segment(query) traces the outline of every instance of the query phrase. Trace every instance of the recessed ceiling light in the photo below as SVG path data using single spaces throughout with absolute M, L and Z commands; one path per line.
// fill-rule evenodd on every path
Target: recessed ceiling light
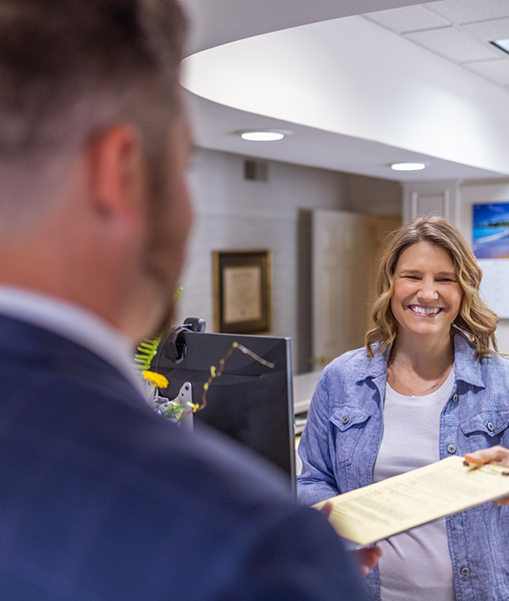
M 391 169 L 398 171 L 414 171 L 421 170 L 426 168 L 426 164 L 418 162 L 403 162 L 391 164 Z
M 506 53 L 509 53 L 509 39 L 502 39 L 498 40 L 492 41 L 490 43 Z
M 264 142 L 277 141 L 283 139 L 287 135 L 291 134 L 291 132 L 284 131 L 280 130 L 259 130 L 255 131 L 246 131 L 238 132 L 242 139 L 250 141 L 259 141 Z

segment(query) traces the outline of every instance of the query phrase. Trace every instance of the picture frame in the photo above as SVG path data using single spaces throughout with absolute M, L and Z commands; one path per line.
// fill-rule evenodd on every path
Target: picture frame
M 473 204 L 473 218 L 472 245 L 474 253 L 477 259 L 495 259 L 497 260 L 509 258 L 509 201 L 497 202 Z
M 215 331 L 221 333 L 260 334 L 270 332 L 272 325 L 272 252 L 268 250 L 249 250 L 243 251 L 213 251 L 214 314 L 214 325 Z

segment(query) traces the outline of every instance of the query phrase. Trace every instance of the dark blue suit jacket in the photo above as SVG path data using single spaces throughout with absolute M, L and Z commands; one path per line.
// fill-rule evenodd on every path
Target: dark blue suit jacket
M 155 415 L 129 382 L 116 369 L 86 349 L 41 328 L 0 316 L 0 601 L 120 601 L 199 600 L 244 601 L 355 600 L 364 598 L 353 568 L 333 530 L 319 513 L 296 504 L 275 477 L 259 466 L 248 453 L 213 436 L 199 438 Z

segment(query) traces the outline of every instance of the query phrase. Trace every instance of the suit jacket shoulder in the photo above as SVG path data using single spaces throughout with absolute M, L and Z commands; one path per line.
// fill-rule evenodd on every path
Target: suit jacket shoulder
M 360 599 L 363 593 L 350 573 L 350 562 L 329 525 L 317 512 L 296 505 L 274 474 L 241 448 L 226 443 L 213 435 L 197 437 L 157 416 L 120 373 L 91 352 L 50 332 L 14 320 L 0 319 L 0 509 L 0 598 L 11 601 L 40 600 L 154 600 L 332 599 Z

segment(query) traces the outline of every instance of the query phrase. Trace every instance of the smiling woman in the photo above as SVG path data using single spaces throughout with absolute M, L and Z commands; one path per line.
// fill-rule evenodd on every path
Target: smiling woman
M 373 307 L 374 328 L 366 334 L 366 347 L 340 356 L 324 370 L 315 392 L 299 448 L 303 468 L 298 480 L 299 500 L 310 505 L 335 495 L 427 465 L 449 455 L 458 455 L 499 444 L 509 445 L 509 359 L 498 354 L 494 331 L 499 320 L 478 295 L 482 274 L 465 239 L 454 226 L 441 217 L 418 218 L 398 229 L 389 242 L 381 262 L 377 287 L 378 298 Z M 462 601 L 472 598 L 494 601 L 509 598 L 509 578 L 495 575 L 508 573 L 505 567 L 509 546 L 506 534 L 509 524 L 506 511 L 489 504 L 483 511 L 469 510 L 462 516 L 451 516 L 379 542 L 382 553 L 379 565 L 365 578 L 372 597 L 384 601 Z

